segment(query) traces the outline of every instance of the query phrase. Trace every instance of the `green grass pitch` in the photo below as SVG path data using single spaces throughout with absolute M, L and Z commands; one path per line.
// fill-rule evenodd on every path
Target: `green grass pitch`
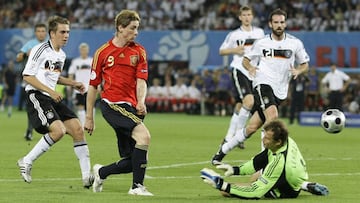
M 221 196 L 218 191 L 203 183 L 199 176 L 199 170 L 205 167 L 214 168 L 210 164 L 210 159 L 215 152 L 227 129 L 230 117 L 200 116 L 193 116 L 182 114 L 149 114 L 144 121 L 152 135 L 151 145 L 149 151 L 149 161 L 145 185 L 156 196 L 152 197 L 129 196 L 127 194 L 132 178 L 130 174 L 111 176 L 105 181 L 103 193 L 94 193 L 90 190 L 83 189 L 78 162 L 73 151 L 71 136 L 65 137 L 34 163 L 32 172 L 33 182 L 27 185 L 21 178 L 16 161 L 27 153 L 42 136 L 34 132 L 34 141 L 26 142 L 23 137 L 26 126 L 26 113 L 15 111 L 10 119 L 5 112 L 0 112 L 0 202 L 7 202 L 11 203 L 24 202 L 28 203 L 57 202 L 71 203 L 110 202 L 177 202 L 181 203 L 190 202 L 241 202 L 248 201 L 234 198 L 226 198 Z M 312 195 L 303 191 L 297 199 L 277 200 L 260 200 L 256 202 L 297 202 L 316 203 L 320 202 L 335 203 L 358 203 L 360 198 L 360 152 L 359 147 L 360 137 L 359 128 L 345 128 L 341 133 L 333 135 L 327 133 L 319 127 L 305 127 L 294 124 L 289 126 L 290 134 L 297 142 L 306 160 L 310 179 L 327 185 L 330 191 L 330 195 L 325 197 Z M 103 119 L 100 112 L 96 114 L 96 129 L 92 136 L 87 136 L 92 163 L 108 164 L 118 159 L 115 136 L 113 131 Z M 235 149 L 223 160 L 228 163 L 236 164 L 249 159 L 260 150 L 260 135 L 257 133 L 245 143 L 246 149 Z M 233 177 L 225 179 L 230 182 L 241 181 L 247 181 L 250 177 Z

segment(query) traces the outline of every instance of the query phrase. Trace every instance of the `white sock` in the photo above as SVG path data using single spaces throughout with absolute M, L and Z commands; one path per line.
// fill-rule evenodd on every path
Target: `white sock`
M 33 162 L 34 161 L 44 153 L 55 143 L 51 138 L 48 133 L 44 135 L 32 149 L 24 158 L 24 162 L 28 164 L 32 164 Z
M 262 129 L 261 132 L 261 150 L 262 152 L 265 148 L 265 147 L 262 140 L 263 140 L 264 136 L 265 136 L 264 131 L 264 129 Z
M 235 134 L 235 132 L 238 127 L 239 114 L 235 112 L 234 112 L 231 118 L 230 123 L 225 139 L 227 141 L 231 139 Z
M 307 191 L 308 191 L 307 185 L 311 182 L 304 181 L 301 186 L 301 189 Z
M 90 173 L 91 166 L 90 163 L 90 158 L 88 146 L 85 141 L 81 141 L 83 142 L 78 142 L 74 143 L 74 151 L 79 161 L 81 171 L 83 179 L 89 177 Z
M 246 139 L 245 133 L 246 129 L 247 128 L 242 128 L 244 129 L 237 130 L 234 136 L 224 144 L 222 146 L 222 152 L 226 154 L 230 151 L 240 143 L 245 141 Z
M 250 110 L 246 109 L 248 108 L 242 107 L 239 112 L 238 121 L 238 128 L 244 128 L 250 115 Z
M 78 117 L 82 126 L 84 126 L 85 122 L 85 117 L 86 115 L 85 110 L 79 110 L 77 111 Z

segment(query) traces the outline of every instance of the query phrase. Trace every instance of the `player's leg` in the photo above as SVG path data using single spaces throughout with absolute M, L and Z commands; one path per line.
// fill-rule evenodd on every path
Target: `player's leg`
M 255 112 L 251 117 L 248 123 L 245 128 L 238 130 L 237 131 L 235 135 L 227 142 L 222 145 L 221 146 L 218 152 L 213 156 L 212 160 L 212 164 L 215 165 L 221 164 L 222 159 L 226 156 L 226 154 L 238 145 L 239 143 L 244 142 L 262 126 L 263 122 L 261 118 L 258 113 L 259 112 Z
M 134 150 L 131 157 L 132 158 L 133 176 L 133 184 L 128 193 L 129 194 L 135 195 L 139 195 L 152 196 L 153 194 L 147 191 L 145 187 L 144 186 L 144 180 L 146 171 L 147 163 L 147 155 L 151 137 L 149 132 L 145 125 L 141 122 L 133 129 L 132 133 L 132 137 L 135 141 L 136 142 Z
M 33 162 L 37 159 L 44 153 L 64 135 L 66 131 L 65 127 L 61 121 L 59 116 L 51 104 L 51 98 L 41 94 L 40 92 L 33 92 L 28 95 L 30 99 L 30 101 L 27 106 L 27 109 L 29 116 L 36 131 L 44 135 L 38 142 L 31 150 L 31 151 L 22 158 L 18 160 L 18 165 L 20 169 L 21 174 L 24 180 L 29 183 L 32 181 L 31 176 L 31 170 Z M 35 103 L 37 107 L 35 110 L 34 105 Z M 51 124 L 48 126 L 46 125 Z
M 79 161 L 80 168 L 82 176 L 83 185 L 85 188 L 89 188 L 93 183 L 93 176 L 91 173 L 90 155 L 88 146 L 84 135 L 84 131 L 82 126 L 78 118 L 72 118 L 67 120 L 66 121 L 65 119 L 64 124 L 66 128 L 66 132 L 73 138 L 73 142 L 74 150 L 75 154 Z
M 238 127 L 239 116 L 239 112 L 242 106 L 242 104 L 241 102 L 237 102 L 235 106 L 233 114 L 230 120 L 229 126 L 224 141 L 225 142 L 230 139 L 234 136 L 235 132 Z

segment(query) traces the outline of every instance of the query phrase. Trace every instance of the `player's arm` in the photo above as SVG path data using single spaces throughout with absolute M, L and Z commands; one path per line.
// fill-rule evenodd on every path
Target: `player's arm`
M 25 58 L 27 55 L 27 54 L 23 52 L 19 52 L 16 56 L 16 62 L 22 62 Z
M 281 176 L 283 172 L 285 164 L 285 158 L 283 154 L 277 154 L 273 159 L 265 168 L 261 176 L 254 182 L 249 185 L 243 185 L 231 184 L 230 189 L 228 193 L 231 195 L 237 196 L 243 198 L 260 198 L 264 196 L 265 194 L 269 192 L 279 179 Z
M 351 78 L 349 77 L 348 79 L 344 81 L 344 84 L 342 89 L 340 90 L 343 92 L 345 92 L 348 87 L 349 86 L 351 82 Z
M 237 45 L 234 47 L 231 45 L 231 47 L 225 45 L 227 44 L 230 45 L 230 44 L 234 44 L 235 42 L 235 41 L 232 40 L 226 43 L 225 41 L 222 45 L 219 50 L 219 55 L 223 56 L 224 55 L 236 55 L 243 56 L 244 54 L 244 42 L 246 41 L 241 40 L 241 44 L 238 39 L 237 42 L 236 40 Z
M 137 80 L 136 90 L 137 104 L 136 108 L 139 115 L 146 115 L 147 113 L 145 102 L 145 100 L 147 92 L 147 87 L 146 80 L 139 78 Z
M 90 85 L 89 85 L 87 93 L 86 102 L 86 117 L 84 128 L 87 132 L 91 135 L 94 129 L 94 117 L 93 119 L 94 112 L 93 114 L 96 99 L 97 97 L 98 88 L 96 86 Z
M 244 56 L 242 63 L 243 67 L 249 72 L 250 76 L 254 77 L 255 76 L 257 67 L 256 67 L 251 64 L 251 60 L 249 58 L 245 57 Z
M 299 65 L 299 66 L 295 68 L 293 67 L 291 67 L 291 71 L 293 76 L 293 79 L 296 79 L 300 74 L 304 74 L 304 73 L 308 72 L 309 68 L 309 66 L 308 62 L 306 62 Z
M 56 102 L 60 102 L 63 98 L 62 94 L 59 93 L 53 90 L 39 81 L 34 75 L 25 75 L 27 74 L 23 75 L 23 80 L 38 90 L 44 92 L 48 93 L 52 99 Z
M 219 55 L 223 56 L 224 55 L 234 55 L 232 54 L 236 55 L 234 54 L 241 56 L 244 54 L 244 46 L 240 45 L 238 46 L 237 46 L 233 48 L 220 49 L 219 51 Z
M 83 83 L 75 81 L 75 80 L 61 76 L 60 76 L 57 83 L 60 84 L 70 86 L 76 89 L 82 93 L 84 93 L 85 89 L 85 87 Z

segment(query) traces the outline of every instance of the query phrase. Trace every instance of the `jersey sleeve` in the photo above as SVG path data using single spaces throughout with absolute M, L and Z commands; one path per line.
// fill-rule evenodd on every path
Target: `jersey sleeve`
M 104 66 L 103 61 L 104 61 L 103 56 L 104 47 L 108 46 L 105 44 L 96 51 L 93 58 L 92 65 L 92 69 L 91 69 L 89 85 L 97 87 L 97 86 L 101 84 L 102 80 L 102 67 Z
M 230 189 L 230 194 L 242 198 L 257 199 L 262 197 L 271 190 L 273 186 L 274 186 L 281 176 L 285 167 L 285 158 L 283 154 L 279 153 L 279 154 L 275 155 L 263 171 L 261 176 L 254 182 L 249 186 L 242 186 L 234 184 L 231 184 Z
M 310 61 L 310 58 L 305 49 L 303 43 L 299 40 L 297 40 L 298 44 L 298 48 L 295 54 L 295 59 L 298 64 L 301 64 L 306 63 Z
M 139 50 L 139 62 L 137 66 L 137 68 L 136 77 L 142 79 L 147 80 L 148 78 L 148 68 L 146 52 L 144 48 L 142 47 L 140 47 Z
M 68 74 L 75 74 L 76 70 L 75 60 L 77 59 L 72 59 L 68 72 Z
M 233 37 L 232 36 L 232 32 L 230 32 L 226 37 L 225 39 L 221 45 L 219 49 L 220 50 L 225 49 L 232 48 L 236 47 L 234 45 Z
M 39 69 L 39 65 L 37 65 L 41 59 L 41 54 L 37 57 L 35 57 L 35 53 L 37 53 L 40 46 L 35 46 L 30 53 L 28 60 L 22 73 L 22 75 L 36 75 Z

